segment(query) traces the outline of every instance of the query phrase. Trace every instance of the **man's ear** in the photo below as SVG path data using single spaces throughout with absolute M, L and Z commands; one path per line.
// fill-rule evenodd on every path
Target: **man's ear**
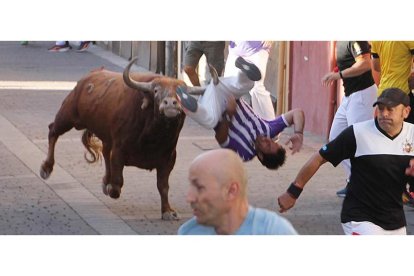
M 240 192 L 240 184 L 238 182 L 234 181 L 228 186 L 227 196 L 229 200 L 233 200 L 239 196 Z
M 403 113 L 404 119 L 408 118 L 409 114 L 410 114 L 411 108 L 410 106 L 406 106 L 408 107 L 404 107 Z
M 263 153 L 260 149 L 258 149 L 256 148 L 256 155 L 257 157 L 260 161 L 263 160 L 263 156 L 264 158 Z

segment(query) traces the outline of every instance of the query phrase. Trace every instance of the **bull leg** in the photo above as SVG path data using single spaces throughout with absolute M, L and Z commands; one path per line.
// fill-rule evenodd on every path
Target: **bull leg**
M 103 142 L 103 148 L 102 153 L 104 158 L 105 164 L 105 174 L 102 180 L 102 185 L 103 193 L 106 195 L 108 195 L 108 191 L 107 186 L 110 182 L 111 178 L 111 166 L 110 168 L 111 161 L 110 163 L 111 148 L 110 144 L 106 143 Z
M 49 131 L 48 144 L 48 151 L 46 160 L 42 163 L 40 170 L 40 175 L 43 179 L 47 179 L 50 175 L 53 170 L 53 167 L 55 162 L 54 157 L 54 153 L 55 147 L 58 137 L 59 136 L 54 135 L 52 130 Z
M 124 179 L 123 178 L 123 169 L 124 165 L 123 154 L 119 149 L 113 149 L 110 158 L 110 179 L 111 179 L 110 183 L 106 185 L 107 191 L 107 195 L 108 193 L 111 198 L 115 198 L 115 199 L 120 197 L 121 189 L 122 188 Z
M 55 120 L 55 122 L 50 124 L 49 126 L 48 143 L 48 151 L 46 160 L 42 163 L 40 170 L 40 175 L 43 179 L 47 179 L 53 171 L 53 167 L 55 162 L 54 156 L 55 146 L 59 136 L 71 129 L 74 126 L 67 124 L 63 126 L 65 127 L 58 128 L 56 122 Z
M 168 197 L 169 187 L 169 177 L 172 170 L 175 164 L 176 153 L 175 151 L 172 156 L 168 162 L 165 166 L 159 167 L 157 169 L 157 187 L 161 197 L 161 204 L 162 220 L 179 220 L 180 218 L 178 214 L 175 210 L 171 208 Z

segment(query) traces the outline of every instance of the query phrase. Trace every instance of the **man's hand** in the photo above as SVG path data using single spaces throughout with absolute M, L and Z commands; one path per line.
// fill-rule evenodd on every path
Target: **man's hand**
M 290 136 L 288 140 L 285 144 L 286 145 L 288 145 L 290 142 L 291 144 L 289 147 L 290 150 L 292 150 L 292 155 L 296 153 L 297 152 L 299 152 L 303 145 L 303 134 L 301 133 L 296 133 L 291 136 Z
M 280 213 L 284 213 L 295 205 L 296 199 L 293 198 L 289 193 L 285 192 L 285 193 L 278 197 L 278 203 L 280 208 L 279 211 Z
M 407 167 L 405 171 L 406 175 L 411 176 L 413 176 L 414 178 L 414 159 L 411 159 L 409 163 L 409 167 L 408 168 Z
M 323 77 L 321 81 L 322 81 L 322 85 L 325 86 L 332 85 L 335 80 L 339 80 L 340 78 L 340 77 L 339 73 L 335 72 L 329 72 Z
M 229 95 L 227 98 L 226 109 L 226 113 L 229 117 L 229 122 L 233 116 L 236 112 L 237 105 L 235 97 L 233 95 Z
M 273 41 L 264 41 L 263 44 L 264 48 L 268 48 L 271 49 L 271 48 L 273 45 Z

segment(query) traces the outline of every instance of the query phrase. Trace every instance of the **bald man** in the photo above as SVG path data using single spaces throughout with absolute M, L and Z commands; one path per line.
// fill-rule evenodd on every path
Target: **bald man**
M 227 234 L 246 235 L 279 235 L 297 234 L 292 225 L 284 218 L 273 212 L 259 208 L 255 208 L 249 205 L 246 192 L 247 188 L 247 175 L 242 161 L 236 153 L 228 149 L 218 149 L 205 152 L 195 158 L 191 164 L 188 177 L 190 185 L 187 195 L 187 200 L 193 210 L 194 217 L 182 225 L 178 230 L 178 234 L 183 235 L 214 235 L 219 234 L 223 235 Z

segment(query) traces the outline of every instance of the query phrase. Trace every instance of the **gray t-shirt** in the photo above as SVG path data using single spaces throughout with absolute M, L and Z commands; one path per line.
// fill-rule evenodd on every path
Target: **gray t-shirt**
M 271 211 L 259 208 L 256 208 L 249 206 L 248 214 L 239 229 L 233 234 L 238 235 L 297 235 L 296 231 L 288 220 Z M 205 226 L 197 223 L 195 216 L 182 225 L 178 230 L 178 235 L 217 235 L 214 228 L 209 226 Z

